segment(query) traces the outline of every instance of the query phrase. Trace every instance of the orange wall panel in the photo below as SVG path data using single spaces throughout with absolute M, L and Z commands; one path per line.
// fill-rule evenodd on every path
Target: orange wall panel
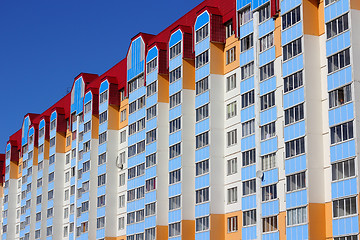
M 168 238 L 168 226 L 156 226 L 156 239 L 159 240 L 167 240 Z
M 91 138 L 94 139 L 98 139 L 99 133 L 99 116 L 92 115 L 91 126 L 92 130 L 91 128 Z
M 279 238 L 281 240 L 286 240 L 286 212 L 280 212 L 278 216 L 278 222 Z
M 224 62 L 225 66 L 224 67 L 224 72 L 225 74 L 232 71 L 240 66 L 240 41 L 234 34 L 234 35 L 233 35 L 226 39 L 225 48 L 224 53 L 225 51 Z M 236 47 L 235 60 L 235 61 L 231 63 L 226 65 L 226 52 L 233 47 Z
M 309 225 L 309 239 L 325 239 L 326 233 L 325 235 L 326 230 L 325 213 L 325 204 L 321 203 L 309 203 L 308 207 Z
M 33 152 L 33 165 L 37 166 L 38 164 L 38 147 L 35 147 L 34 145 Z
M 325 231 L 325 238 L 328 239 L 333 239 L 333 235 L 332 218 L 332 204 L 331 202 L 327 202 L 326 204 L 325 202 L 325 224 L 326 222 Z
M 128 99 L 123 99 L 125 100 L 121 101 L 120 105 L 119 116 L 121 116 L 121 112 L 124 110 L 126 110 L 126 120 L 123 120 L 125 121 L 119 123 L 119 128 L 121 129 L 127 126 L 128 124 Z M 119 117 L 119 121 L 121 121 L 121 117 Z
M 158 102 L 169 103 L 169 76 L 164 74 L 158 74 Z M 184 77 L 183 79 L 188 79 Z M 185 75 L 185 70 L 184 73 Z M 186 77 L 188 77 L 187 75 Z
M 120 117 L 119 108 L 117 106 L 113 106 L 109 105 L 108 108 L 108 129 L 113 130 L 119 130 L 120 128 Z
M 190 240 L 194 240 L 195 238 L 195 221 L 193 220 L 182 220 L 181 225 L 182 225 L 181 229 L 182 233 L 181 232 L 182 239 Z
M 210 217 L 210 230 L 211 228 L 210 235 L 210 240 L 215 240 L 224 239 L 225 237 L 225 214 L 211 214 Z
M 67 152 L 71 150 L 71 140 L 70 143 L 67 147 L 66 145 L 66 141 L 68 140 L 66 140 L 69 136 L 71 139 L 72 135 L 72 134 L 70 130 L 68 129 L 67 128 L 65 139 L 65 152 Z
M 56 132 L 56 152 L 59 153 L 65 153 L 66 137 L 64 133 Z M 45 156 L 44 157 L 45 159 Z
M 282 52 L 281 37 L 281 19 L 279 16 L 277 19 L 276 17 L 275 24 L 274 37 L 274 41 L 276 57 L 277 58 L 281 56 L 282 56 Z
M 225 230 L 224 228 L 225 234 L 225 240 L 237 240 L 241 239 L 242 233 L 242 211 L 236 211 L 238 212 L 234 212 L 225 214 L 224 225 L 225 223 Z M 237 227 L 238 231 L 229 233 L 227 231 L 227 224 L 228 220 L 226 219 L 236 216 L 238 217 L 237 222 L 238 226 Z
M 210 73 L 212 74 L 216 74 L 223 75 L 224 73 L 224 69 L 225 57 L 224 48 L 225 48 L 224 44 L 218 43 L 210 43 Z
M 105 237 L 105 240 L 126 240 L 126 236 L 120 236 L 118 237 Z
M 194 60 L 183 59 L 183 87 L 184 89 L 195 90 L 195 65 Z
M 304 0 L 303 3 L 303 14 L 304 34 L 312 35 L 317 36 L 323 35 L 325 31 L 324 26 L 324 12 L 323 5 L 324 5 L 323 1 L 315 0 Z
M 350 0 L 350 7 L 351 9 L 360 10 L 360 1 L 358 0 Z
M 10 170 L 9 168 L 10 174 L 10 179 L 17 179 L 21 177 L 21 171 L 19 174 L 19 164 L 20 166 L 22 162 L 22 158 L 21 158 L 18 163 L 11 161 L 10 162 Z

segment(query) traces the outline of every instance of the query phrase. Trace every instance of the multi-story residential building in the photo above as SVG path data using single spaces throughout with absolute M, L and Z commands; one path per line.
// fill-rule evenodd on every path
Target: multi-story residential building
M 355 24 L 360 20 L 360 2 L 355 0 L 206 0 L 157 35 L 140 33 L 132 38 L 126 57 L 102 75 L 81 73 L 75 79 L 70 93 L 41 114 L 27 114 L 19 131 L 9 137 L 5 155 L 0 155 L 1 190 L 2 194 L 2 239 L 63 239 L 174 240 L 267 239 L 291 240 L 310 239 L 358 240 L 359 236 L 359 165 L 357 159 L 360 143 L 356 133 L 360 131 L 358 94 L 360 86 L 356 78 L 360 64 L 360 32 Z

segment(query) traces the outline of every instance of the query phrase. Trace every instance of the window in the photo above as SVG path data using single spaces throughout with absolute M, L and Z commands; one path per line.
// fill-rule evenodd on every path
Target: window
M 196 149 L 198 149 L 208 145 L 209 143 L 209 132 L 206 132 L 196 136 Z
M 237 144 L 237 129 L 234 129 L 234 130 L 227 132 L 227 147 L 233 146 L 233 145 Z
M 43 126 L 39 131 L 39 139 L 44 136 L 44 133 L 45 129 Z
M 182 42 L 181 41 L 179 42 L 170 48 L 170 59 L 171 59 L 177 56 L 181 53 L 181 46 Z
M 275 231 L 279 230 L 278 229 L 277 220 L 277 216 L 270 216 L 272 217 L 267 217 L 262 219 L 262 232 L 265 233 Z
M 269 93 L 260 97 L 261 110 L 265 110 L 275 105 L 275 91 L 270 93 Z
M 154 190 L 156 187 L 156 178 L 153 178 L 145 181 L 147 182 L 145 183 L 146 187 L 146 192 L 148 192 Z
M 42 195 L 38 195 L 40 196 L 37 196 L 36 200 L 36 204 L 40 204 L 42 201 Z
M 286 157 L 287 158 L 302 154 L 303 153 L 305 153 L 305 140 L 303 136 L 302 138 L 296 139 L 285 143 L 285 147 Z
M 152 83 L 147 86 L 147 97 L 148 97 L 156 93 L 157 89 L 157 83 L 156 81 Z
M 97 207 L 101 207 L 105 205 L 105 195 L 101 195 L 103 196 L 99 196 L 97 199 Z
M 38 150 L 39 154 L 43 153 L 44 151 L 44 145 L 43 144 L 39 146 Z
M 256 209 L 252 209 L 254 210 L 244 211 L 243 214 L 243 226 L 248 226 L 256 224 Z
M 169 173 L 169 184 L 173 184 L 178 182 L 181 181 L 181 169 L 178 169 Z
M 108 100 L 108 91 L 107 90 L 105 91 L 101 93 L 100 94 L 100 104 L 101 104 Z
M 126 120 L 126 109 L 124 110 L 122 110 L 121 113 L 120 121 L 122 122 Z
M 169 158 L 171 159 L 180 155 L 181 153 L 181 143 L 177 143 L 179 144 L 176 144 L 172 146 L 169 147 Z
M 128 151 L 128 157 L 132 157 L 132 156 L 136 155 L 136 144 L 135 144 L 131 146 L 129 146 Z
M 351 85 L 346 85 L 330 92 L 329 93 L 329 108 L 340 106 L 348 102 L 352 101 L 352 94 Z
M 135 189 L 133 189 L 128 191 L 127 192 L 127 201 L 131 201 L 135 200 L 136 197 L 134 196 L 136 196 Z
M 89 209 L 89 201 L 85 201 L 87 202 L 82 202 L 81 207 L 81 212 L 87 212 Z
M 98 161 L 98 165 L 102 165 L 102 164 L 106 163 L 106 152 L 104 153 L 100 155 L 99 154 Z
M 178 118 L 174 120 L 170 121 L 169 126 L 170 124 L 170 133 L 172 133 L 181 129 L 181 117 Z
M 334 163 L 332 165 L 332 180 L 335 181 L 344 179 L 349 178 L 355 176 L 355 164 L 354 159 L 351 159 L 340 162 Z
M 70 178 L 70 172 L 69 171 L 65 173 L 65 182 L 69 182 Z
M 326 6 L 333 3 L 339 1 L 337 0 L 325 0 L 325 6 Z M 341 240 L 343 240 L 342 238 Z M 346 240 L 347 240 L 347 239 L 346 238 Z
M 107 115 L 107 111 L 104 112 L 99 115 L 99 124 L 101 124 L 105 122 L 106 121 L 107 121 L 108 116 Z
M 227 202 L 228 204 L 232 204 L 237 202 L 237 187 L 233 187 L 235 188 L 231 188 L 227 190 L 227 197 L 228 195 Z
M 228 38 L 234 34 L 233 27 L 233 23 L 231 19 L 230 21 L 229 21 L 226 23 L 225 24 L 226 38 Z
M 253 47 L 253 34 L 250 34 L 241 39 L 240 43 L 241 47 L 241 52 L 242 52 L 246 51 L 252 47 Z
M 299 207 L 301 208 L 290 209 L 292 210 L 287 210 L 287 224 L 288 226 L 295 225 L 299 224 L 306 223 L 307 219 L 307 211 L 306 207 Z
M 135 212 L 136 216 L 136 222 L 140 222 L 144 220 L 144 210 L 139 210 Z
M 156 105 L 153 106 L 147 109 L 147 120 L 149 120 L 156 116 Z
M 267 187 L 262 187 L 262 199 L 263 203 L 264 201 L 268 201 L 274 199 L 278 198 L 277 197 L 277 191 L 276 184 L 272 184 L 274 185 L 265 186 Z
M 242 108 L 248 107 L 249 106 L 253 104 L 254 104 L 255 100 L 254 95 L 254 90 L 252 90 L 248 92 L 241 95 L 242 103 Z
M 130 93 L 143 86 L 144 86 L 144 75 L 142 74 L 140 75 L 133 80 L 131 80 L 128 84 L 129 93 Z
M 56 146 L 55 145 L 55 137 L 54 137 L 50 139 L 50 147 Z
M 125 142 L 126 140 L 126 130 L 125 130 L 121 132 L 120 133 L 120 144 Z
M 265 125 L 261 127 L 261 140 L 265 140 L 275 136 L 276 135 L 275 126 L 275 122 L 272 122 L 272 123 Z
M 89 181 L 85 181 L 87 182 L 83 182 L 82 185 L 82 192 L 86 192 L 89 191 L 90 183 Z
M 235 232 L 237 232 L 238 228 L 238 221 L 237 216 L 235 216 L 227 218 L 227 228 L 228 233 Z
M 347 49 L 333 55 L 329 57 L 328 58 L 328 72 L 329 74 L 333 72 L 343 68 L 349 65 L 350 65 L 350 51 L 351 50 Z
M 227 174 L 228 176 L 233 174 L 237 173 L 237 158 L 234 158 L 227 161 Z
M 137 100 L 137 103 L 138 107 L 137 108 L 138 110 L 144 107 L 145 107 L 145 95 L 141 97 Z
M 177 209 L 181 207 L 181 196 L 179 196 L 181 195 L 169 198 L 169 210 L 172 210 Z
M 209 50 L 206 50 L 206 51 L 197 56 L 196 56 L 195 60 L 195 64 L 196 68 L 199 68 L 203 66 L 209 62 Z
M 107 132 L 104 132 L 100 134 L 99 137 L 99 145 L 107 141 Z
M 146 156 L 146 166 L 147 168 L 152 166 L 156 164 L 156 153 L 155 153 L 153 154 L 152 154 L 148 156 Z
M 53 164 L 55 161 L 55 153 L 53 156 L 52 154 L 49 158 L 49 165 Z M 24 167 L 25 167 L 25 166 L 24 165 Z
M 236 74 L 233 74 L 229 76 L 226 79 L 226 90 L 227 92 L 232 90 L 236 88 Z
M 84 222 L 82 223 L 81 224 L 81 232 L 83 232 L 83 233 L 88 231 L 88 222 Z
M 252 20 L 253 15 L 251 10 L 249 5 L 249 7 L 247 7 L 243 10 L 239 12 L 239 22 L 240 26 L 244 25 L 245 24 L 251 20 Z
M 85 142 L 83 146 L 83 152 L 87 152 L 90 151 L 90 140 L 86 142 Z
M 63 235 L 64 237 L 68 237 L 68 226 L 65 226 L 64 229 Z
M 124 229 L 125 225 L 125 218 L 124 217 L 120 217 L 119 219 L 118 217 L 118 229 L 120 230 Z
M 82 172 L 86 172 L 90 170 L 90 160 L 87 161 L 83 163 Z
M 260 81 L 262 81 L 271 77 L 274 76 L 274 62 L 272 62 L 262 67 L 260 67 Z
M 274 47 L 274 39 L 272 31 L 271 33 L 261 38 L 260 38 L 259 42 L 260 40 L 260 52 L 262 52 L 272 47 L 273 45 Z
M 54 172 L 53 172 L 49 174 L 48 177 L 48 182 L 52 182 L 54 179 Z
M 334 240 L 358 240 L 357 235 L 347 235 L 349 236 L 334 237 Z M 326 0 L 328 1 L 330 0 Z
M 36 221 L 40 221 L 41 219 L 41 212 L 37 212 L 39 213 L 36 213 Z
M 297 173 L 286 177 L 287 192 L 294 191 L 305 188 L 306 186 L 306 173 L 304 172 L 300 172 L 302 173 Z
M 261 157 L 262 165 L 262 170 L 265 171 L 270 169 L 275 168 L 276 164 L 276 153 L 272 153 Z
M 145 140 L 138 143 L 137 144 L 137 154 L 139 154 L 145 151 L 145 141 Z
M 153 203 L 147 204 L 145 206 L 145 216 L 151 216 L 156 214 L 156 204 L 154 201 Z
M 198 95 L 208 90 L 209 86 L 208 79 L 208 77 L 206 77 L 196 82 L 196 95 Z
M 289 76 L 284 78 L 284 93 L 291 91 L 300 87 L 303 86 L 303 76 L 302 71 L 297 72 Z
M 270 5 L 268 4 L 263 7 L 259 9 L 259 24 L 270 18 Z
M 176 223 L 169 224 L 169 237 L 171 237 L 180 236 L 181 232 L 181 226 L 180 224 L 182 223 L 178 222 Z
M 301 20 L 300 6 L 296 8 L 287 13 L 282 16 L 282 28 L 283 30 L 288 28 L 292 26 Z
M 101 218 L 97 218 L 97 229 L 104 228 L 105 226 L 105 217 L 99 217 Z
M 209 113 L 208 104 L 205 105 L 196 109 L 196 120 L 197 122 L 202 120 L 208 117 L 209 115 Z
M 72 158 L 75 158 L 76 156 L 76 149 L 73 149 L 72 152 Z
M 346 13 L 346 14 L 338 18 L 333 20 L 330 22 L 326 23 L 326 27 L 327 39 L 331 38 L 349 29 L 348 17 L 348 13 Z
M 51 236 L 52 234 L 52 226 L 48 227 L 47 227 L 46 231 L 47 229 L 46 233 L 47 232 L 46 236 Z
M 137 110 L 137 104 L 136 106 L 137 102 L 135 101 L 134 101 L 130 103 L 129 106 L 129 114 L 131 114 Z
M 202 188 L 204 189 L 196 190 L 196 204 L 199 204 L 200 203 L 209 201 L 209 188 Z
M 91 102 L 89 102 L 85 104 L 84 108 L 84 112 L 85 114 L 89 112 L 91 109 Z
M 330 128 L 331 136 L 331 144 L 334 144 L 348 140 L 353 138 L 353 121 L 349 121 L 351 122 L 344 123 Z
M 178 80 L 182 77 L 182 71 L 181 67 L 179 67 L 173 70 L 169 73 L 169 83 L 172 83 Z
M 226 64 L 229 64 L 235 61 L 236 59 L 236 47 L 234 47 L 226 51 Z
M 196 232 L 205 231 L 209 229 L 209 216 L 207 216 L 205 217 L 197 218 L 196 221 Z
M 119 185 L 120 187 L 125 185 L 125 181 L 126 183 L 125 178 L 125 173 L 121 174 L 119 176 Z
M 248 121 L 244 123 L 242 123 L 242 137 L 243 137 L 253 134 L 255 131 L 255 121 L 254 119 L 249 121 Z
M 241 80 L 247 79 L 248 78 L 254 75 L 254 62 L 252 62 L 248 64 L 243 66 L 242 68 L 241 66 Z
M 243 196 L 244 196 L 256 193 L 256 179 L 254 179 L 247 181 L 243 182 Z
M 49 208 L 48 210 L 47 208 L 47 218 L 49 218 L 53 216 L 53 208 Z
M 69 216 L 69 208 L 65 208 L 64 211 L 64 219 L 67 219 Z
M 154 71 L 157 67 L 157 57 L 155 58 L 149 62 L 147 64 L 147 74 L 148 74 Z
M 304 104 L 300 104 L 285 110 L 285 125 L 287 125 L 301 120 L 304 119 Z
M 209 29 L 208 29 L 209 27 L 207 23 L 206 25 L 201 28 L 200 29 L 196 31 L 196 43 L 200 42 L 201 41 L 207 37 L 208 37 L 209 33 Z
M 103 175 L 98 176 L 98 186 L 101 186 L 106 184 L 106 174 L 101 174 Z
M 42 178 L 39 178 L 37 181 L 37 188 L 41 187 L 42 185 Z
M 156 129 L 154 129 L 146 133 L 146 143 L 148 144 L 153 142 L 156 141 Z
M 91 121 L 89 121 L 85 123 L 84 126 L 84 131 L 83 132 L 85 133 L 89 131 L 90 131 L 91 127 Z
M 196 176 L 198 176 L 209 172 L 209 161 L 208 159 L 197 163 L 196 164 Z
M 242 153 L 242 166 L 244 167 L 255 163 L 256 162 L 255 155 L 255 149 L 253 149 L 243 152 Z
M 127 224 L 131 224 L 135 223 L 135 212 L 130 212 L 132 213 L 128 213 L 127 216 Z
M 227 119 L 229 119 L 237 115 L 237 102 L 235 101 L 229 104 L 227 104 L 226 109 L 226 115 Z
M 301 53 L 302 53 L 302 47 L 301 38 L 298 39 L 289 43 L 283 47 L 283 57 L 284 61 L 288 61 L 287 60 L 292 58 L 296 56 Z

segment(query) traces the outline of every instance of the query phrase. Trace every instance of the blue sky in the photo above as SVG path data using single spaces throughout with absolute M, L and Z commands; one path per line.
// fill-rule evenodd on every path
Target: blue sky
M 1 84 L 0 99 L 0 153 L 4 153 L 8 137 L 21 128 L 24 115 L 28 113 L 41 113 L 65 95 L 70 88 L 75 76 L 82 72 L 101 74 L 125 57 L 131 38 L 139 32 L 157 34 L 197 5 L 203 0 L 155 0 L 151 1 L 141 0 L 126 1 L 122 0 L 63 0 L 59 1 L 39 0 L 0 0 L 0 80 Z

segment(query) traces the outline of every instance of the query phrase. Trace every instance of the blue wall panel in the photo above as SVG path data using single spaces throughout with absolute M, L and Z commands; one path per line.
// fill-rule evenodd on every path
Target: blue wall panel
M 279 214 L 279 200 L 275 200 L 275 201 L 266 202 L 261 204 L 261 210 L 262 217 L 266 217 L 268 216 L 275 215 Z
M 268 140 L 261 142 L 261 155 L 265 155 L 271 153 L 275 151 L 277 151 L 278 148 L 277 137 L 273 137 L 275 138 L 272 138 Z
M 293 192 L 291 193 L 287 193 L 286 196 L 286 208 L 291 208 L 299 206 L 306 205 L 307 203 L 307 190 L 302 190 L 300 191 Z
M 255 135 L 250 135 L 252 136 L 249 136 L 245 138 L 241 139 L 241 151 L 245 151 L 250 149 L 255 148 Z
M 254 105 L 252 106 L 251 106 L 242 110 L 241 111 L 241 122 L 243 123 L 251 119 L 255 118 L 255 109 Z
M 274 46 L 269 49 L 259 54 L 259 65 L 260 67 L 275 60 L 276 57 L 275 52 L 275 46 Z
M 325 22 L 327 22 L 343 14 L 348 11 L 349 11 L 350 6 L 349 5 L 349 0 L 339 0 L 334 3 L 329 5 L 326 7 L 325 8 Z
M 286 175 L 305 170 L 306 168 L 306 155 L 300 155 L 302 156 L 295 157 L 288 160 L 285 160 L 285 173 Z
M 327 56 L 329 56 L 339 51 L 348 47 L 350 47 L 351 44 L 350 39 L 351 39 L 350 34 L 350 30 L 337 36 L 326 42 L 326 52 Z
M 243 167 L 241 170 L 241 180 L 243 181 L 255 178 L 256 176 L 256 166 L 254 165 L 250 165 L 252 166 Z
M 353 179 L 349 179 L 341 181 L 335 182 L 331 184 L 332 196 L 333 199 L 353 195 L 357 193 L 357 189 L 356 178 L 351 178 Z
M 286 239 L 289 240 L 304 240 L 309 239 L 308 236 L 309 236 L 308 231 L 308 226 L 307 224 L 305 225 L 301 225 L 297 226 L 289 227 L 286 228 Z
M 243 211 L 251 209 L 256 208 L 256 196 L 255 194 L 253 195 L 243 197 L 241 202 L 242 204 L 242 211 Z
M 275 30 L 275 21 L 271 18 L 269 18 L 269 19 L 259 25 L 259 38 L 260 38 Z
M 351 141 L 346 142 L 332 146 L 330 148 L 330 156 L 331 162 L 332 162 L 346 158 L 355 156 L 356 153 L 355 148 L 355 140 L 351 140 Z
M 277 107 L 275 106 L 271 108 L 264 111 L 260 113 L 260 124 L 263 125 L 267 124 L 276 120 L 277 118 Z
M 195 218 L 210 215 L 210 204 L 208 201 L 207 203 L 201 204 L 195 206 Z
M 295 57 L 290 60 L 287 60 L 287 61 L 283 63 L 283 77 L 285 77 L 300 70 L 304 68 L 303 54 L 301 54 Z
M 240 86 L 240 93 L 242 94 L 251 90 L 254 89 L 254 77 L 250 77 L 252 78 L 249 78 L 245 80 L 241 81 Z
M 249 227 L 243 227 L 242 230 L 242 239 L 256 239 L 256 226 L 253 226 Z
M 248 50 L 240 54 L 240 65 L 241 67 L 252 61 L 254 61 L 254 49 L 253 47 Z
M 353 217 L 343 218 L 333 220 L 333 232 L 334 236 L 335 236 L 358 233 L 359 231 L 358 215 Z
M 262 182 L 261 180 L 261 185 L 263 186 L 275 183 L 279 182 L 278 181 L 278 177 L 279 173 L 278 172 L 278 168 L 273 169 L 268 171 L 262 172 L 264 173 L 263 178 Z
M 354 118 L 354 108 L 353 103 L 348 103 L 350 104 L 347 104 L 329 111 L 329 126 L 331 126 L 339 124 L 339 123 L 351 120 Z
M 351 82 L 352 80 L 352 71 L 351 66 L 350 66 L 334 73 L 328 76 L 328 91 L 330 91 L 341 86 Z
M 300 38 L 303 34 L 303 22 L 301 21 L 299 22 L 287 29 L 282 32 L 281 38 L 282 44 L 283 46 L 298 38 Z
M 289 125 L 284 128 L 284 141 L 290 141 L 290 140 L 298 138 L 305 135 L 305 121 L 306 120 L 302 121 Z
M 287 12 L 291 10 L 302 3 L 302 0 L 285 0 L 281 1 L 281 14 L 285 14 Z
M 284 101 L 284 109 L 286 109 L 299 104 L 303 102 L 304 102 L 304 87 L 302 87 L 298 89 L 284 95 L 283 99 Z
M 242 38 L 248 35 L 253 32 L 253 20 L 249 21 L 249 22 L 245 24 L 240 27 L 240 38 Z
M 207 147 L 199 149 L 200 150 L 196 150 L 195 154 L 195 158 L 196 162 L 198 162 L 209 158 L 209 146 L 207 146 Z

